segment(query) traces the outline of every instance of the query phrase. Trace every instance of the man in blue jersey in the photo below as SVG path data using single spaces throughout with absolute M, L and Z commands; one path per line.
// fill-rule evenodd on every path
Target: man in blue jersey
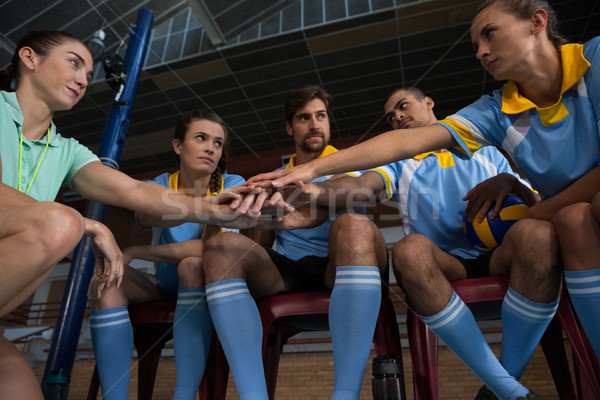
M 523 393 L 524 389 L 518 382 L 543 333 L 554 314 L 558 304 L 559 282 L 558 245 L 552 236 L 537 232 L 520 235 L 520 240 L 508 235 L 503 243 L 491 252 L 481 253 L 468 242 L 462 230 L 462 219 L 467 202 L 463 199 L 473 187 L 480 185 L 491 190 L 507 190 L 518 195 L 530 204 L 535 202 L 534 194 L 511 169 L 506 159 L 494 147 L 486 147 L 474 154 L 471 160 L 457 152 L 445 150 L 422 154 L 412 159 L 392 163 L 369 171 L 358 177 L 344 177 L 333 181 L 303 185 L 304 194 L 322 204 L 328 204 L 331 200 L 325 194 L 333 190 L 337 192 L 336 203 L 343 204 L 346 198 L 343 194 L 366 188 L 373 192 L 364 194 L 362 200 L 367 201 L 368 196 L 383 201 L 391 198 L 397 201 L 406 237 L 393 247 L 394 272 L 407 297 L 407 302 L 484 383 L 496 393 L 502 393 L 502 398 L 522 398 L 510 393 Z M 449 282 L 455 280 L 490 275 L 511 275 L 510 286 L 503 303 L 502 314 L 504 330 L 502 352 L 500 362 L 494 356 L 477 326 L 470 312 L 456 296 Z M 386 119 L 394 129 L 414 128 L 435 123 L 434 102 L 417 88 L 395 90 L 385 102 Z M 496 398 L 488 388 L 482 387 L 477 399 Z M 535 394 L 529 393 L 527 398 L 537 398 Z
M 268 399 L 263 369 L 261 349 L 262 327 L 255 300 L 269 295 L 284 293 L 332 290 L 329 313 L 329 322 L 333 347 L 335 382 L 333 400 L 358 399 L 369 354 L 381 298 L 380 273 L 386 267 L 387 253 L 384 240 L 376 226 L 362 214 L 335 214 L 319 225 L 305 229 L 281 230 L 309 226 L 310 220 L 301 218 L 292 213 L 281 221 L 262 246 L 240 234 L 224 233 L 212 238 L 204 246 L 204 263 L 207 300 L 211 316 L 231 368 L 240 400 Z M 321 87 L 305 86 L 290 93 L 285 104 L 287 134 L 292 137 L 296 151 L 286 169 L 338 151 L 329 145 L 330 133 L 329 116 L 331 112 L 331 97 Z M 271 249 L 274 238 L 277 250 Z

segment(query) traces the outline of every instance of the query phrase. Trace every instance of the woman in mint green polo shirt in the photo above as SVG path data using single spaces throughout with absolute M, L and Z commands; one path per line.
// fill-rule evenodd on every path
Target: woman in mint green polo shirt
M 181 215 L 183 210 L 189 210 L 180 218 L 191 222 L 228 223 L 242 227 L 254 224 L 257 214 L 247 215 L 245 211 L 253 208 L 252 201 L 260 207 L 266 198 L 265 194 L 243 196 L 257 191 L 242 189 L 229 190 L 218 196 L 207 196 L 197 200 L 154 183 L 140 182 L 100 163 L 97 157 L 75 140 L 61 137 L 52 121 L 54 111 L 70 110 L 83 96 L 92 77 L 92 56 L 83 43 L 68 33 L 46 30 L 30 32 L 19 41 L 10 66 L 0 74 L 0 138 L 0 171 L 2 178 L 0 185 L 0 316 L 5 315 L 30 296 L 48 275 L 55 264 L 71 252 L 84 234 L 92 237 L 96 256 L 97 274 L 105 286 L 120 285 L 123 274 L 122 254 L 109 230 L 101 223 L 86 219 L 73 209 L 53 202 L 61 185 L 70 186 L 86 198 L 138 211 L 150 215 Z M 36 400 L 43 397 L 34 373 L 11 343 L 0 337 L 0 398 Z

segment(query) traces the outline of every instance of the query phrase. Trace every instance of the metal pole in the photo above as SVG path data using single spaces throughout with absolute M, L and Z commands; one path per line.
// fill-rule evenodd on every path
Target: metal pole
M 63 400 L 67 399 L 71 373 L 74 361 L 87 301 L 87 291 L 90 280 L 94 272 L 95 259 L 91 249 L 91 238 L 84 236 L 75 251 L 62 302 L 42 382 L 42 388 L 45 400 Z M 134 32 L 130 31 L 130 39 L 125 58 L 126 81 L 115 89 L 115 93 L 98 155 L 104 164 L 116 169 L 118 166 L 142 66 L 144 61 L 149 40 L 150 32 L 154 16 L 151 10 L 144 8 L 139 12 Z M 84 215 L 88 218 L 100 221 L 104 219 L 106 208 L 105 204 L 89 201 Z

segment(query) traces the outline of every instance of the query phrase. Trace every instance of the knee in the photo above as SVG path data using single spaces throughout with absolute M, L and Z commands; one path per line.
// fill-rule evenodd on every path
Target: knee
M 362 250 L 372 251 L 375 243 L 375 236 L 377 233 L 377 227 L 365 215 L 359 214 L 346 213 L 339 216 L 334 220 L 330 229 L 330 244 L 338 247 L 341 245 L 345 247 L 350 246 L 354 251 L 359 252 Z
M 90 292 L 92 295 L 92 302 L 91 300 L 92 309 L 97 310 L 101 310 L 124 306 L 128 305 L 129 303 L 128 293 L 130 293 L 130 282 L 135 280 L 132 267 L 126 266 L 123 279 L 121 286 L 117 288 L 116 284 L 113 284 L 109 287 L 103 287 L 100 297 L 97 297 L 100 283 L 96 276 L 93 277 L 90 283 Z
M 192 285 L 192 287 L 200 287 L 204 286 L 203 259 L 198 257 L 187 257 L 180 261 L 178 265 L 178 273 L 180 282 L 185 282 Z
M 205 277 L 208 282 L 212 282 L 219 279 L 223 276 L 223 272 L 231 270 L 233 266 L 239 267 L 243 264 L 244 258 L 243 256 L 247 247 L 242 241 L 247 238 L 240 234 L 229 232 L 225 232 L 212 237 L 204 243 L 202 267 Z M 256 245 L 252 240 L 250 245 Z
M 600 224 L 600 192 L 594 196 L 594 197 L 591 204 L 592 212 L 593 215 L 596 221 L 596 222 Z
M 589 246 L 596 246 L 596 233 L 598 230 L 598 221 L 594 216 L 591 203 L 577 203 L 560 209 L 551 220 L 563 251 L 567 248 L 570 253 L 590 250 Z
M 226 255 L 226 250 L 231 247 L 235 245 L 236 241 L 236 237 L 238 234 L 230 232 L 224 232 L 215 236 L 214 236 L 209 239 L 204 243 L 203 254 L 203 258 L 207 260 L 206 265 L 213 264 L 213 261 L 222 257 Z
M 553 225 L 556 229 L 557 234 L 562 235 L 563 233 L 567 236 L 578 235 L 582 232 L 581 228 L 585 225 L 586 221 L 589 216 L 591 204 L 587 203 L 576 203 L 561 209 L 556 213 L 552 220 Z
M 529 250 L 536 248 L 542 248 L 546 250 L 558 251 L 556 233 L 553 224 L 547 221 L 528 218 L 515 222 L 515 224 L 509 229 L 502 243 L 507 242 L 514 246 L 520 247 Z
M 558 239 L 553 224 L 549 222 L 535 219 L 528 218 L 519 221 L 513 225 L 507 233 L 502 244 L 510 246 L 513 256 L 522 260 L 521 264 L 526 265 L 528 270 L 537 271 L 543 274 L 549 273 L 553 270 L 558 268 L 559 262 L 559 248 Z
M 85 224 L 82 216 L 75 210 L 69 207 L 53 202 L 41 202 L 33 214 L 31 224 L 33 233 L 35 232 L 31 238 L 41 244 L 40 248 L 49 253 L 48 256 L 56 255 L 61 259 L 74 248 L 81 239 L 85 231 Z
M 392 252 L 393 268 L 397 278 L 406 284 L 406 282 L 419 281 L 423 279 L 424 268 L 427 264 L 424 259 L 427 254 L 431 254 L 431 249 L 430 240 L 425 236 L 418 234 L 412 234 L 407 236 L 394 245 Z

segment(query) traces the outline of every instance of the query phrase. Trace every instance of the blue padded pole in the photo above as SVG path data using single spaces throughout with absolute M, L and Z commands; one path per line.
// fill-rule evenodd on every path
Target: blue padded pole
M 87 292 L 91 277 L 94 273 L 95 259 L 91 249 L 92 240 L 85 235 L 75 250 L 46 366 L 42 386 L 45 400 L 62 400 L 67 399 L 69 384 L 87 301 Z M 126 81 L 116 89 L 98 155 L 105 165 L 117 170 L 142 67 L 145 57 L 154 16 L 151 10 L 144 8 L 138 14 L 135 30 L 130 31 L 130 38 L 124 62 L 127 75 Z M 86 206 L 85 217 L 103 222 L 106 211 L 106 205 L 91 200 Z

